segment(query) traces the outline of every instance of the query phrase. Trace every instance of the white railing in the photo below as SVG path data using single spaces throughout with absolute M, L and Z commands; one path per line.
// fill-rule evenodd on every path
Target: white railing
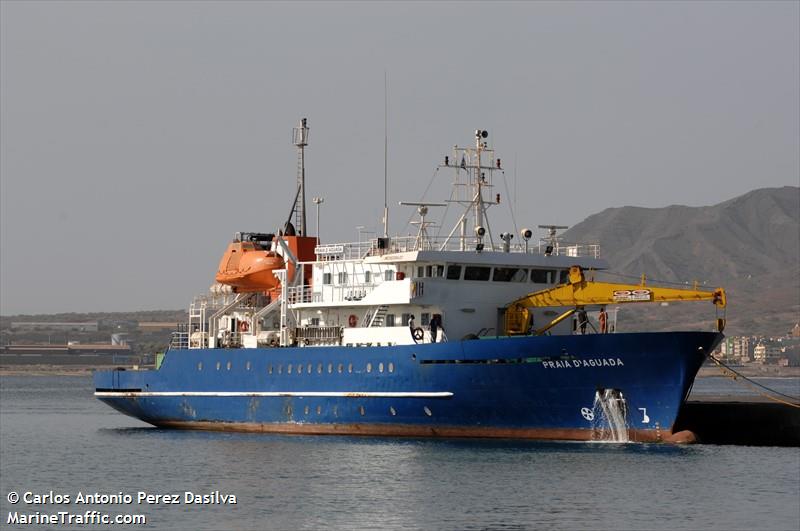
M 360 260 L 368 256 L 377 256 L 394 253 L 427 250 L 462 251 L 462 243 L 460 238 L 432 237 L 421 241 L 415 236 L 397 236 L 390 239 L 389 248 L 379 249 L 377 244 L 378 240 L 374 239 L 368 241 L 319 245 L 315 251 L 320 261 Z M 557 241 L 553 246 L 549 240 L 543 239 L 538 242 L 530 242 L 527 246 L 523 243 L 517 243 L 510 246 L 510 252 L 560 256 L 585 257 L 600 258 L 600 248 L 599 244 Z M 503 243 L 500 239 L 492 245 L 488 238 L 483 239 L 483 250 L 489 252 L 503 252 Z M 464 251 L 475 251 L 474 237 L 469 237 L 464 244 Z M 552 245 L 552 250 L 547 251 Z

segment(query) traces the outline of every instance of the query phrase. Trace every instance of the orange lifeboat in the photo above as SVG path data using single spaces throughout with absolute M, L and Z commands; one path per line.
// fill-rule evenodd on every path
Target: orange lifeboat
M 272 271 L 286 267 L 282 257 L 276 254 L 272 249 L 273 234 L 249 233 L 237 233 L 234 241 L 230 243 L 221 260 L 215 278 L 218 283 L 232 286 L 236 292 L 260 292 L 278 289 L 280 284 Z

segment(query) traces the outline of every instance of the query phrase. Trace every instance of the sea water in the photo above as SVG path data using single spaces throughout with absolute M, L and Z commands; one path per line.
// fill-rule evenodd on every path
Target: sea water
M 161 430 L 122 415 L 93 398 L 91 377 L 9 376 L 0 379 L 0 528 L 29 529 L 378 529 L 800 529 L 800 451 L 796 448 L 761 448 L 733 446 L 453 440 L 291 436 Z M 144 515 L 145 525 L 7 525 L 10 513 L 51 515 L 60 512 L 72 514 Z M 728 386 L 719 378 L 699 379 L 692 394 L 701 395 L 707 387 Z M 792 393 L 798 379 L 758 380 Z M 45 497 L 43 503 L 8 502 L 11 494 Z

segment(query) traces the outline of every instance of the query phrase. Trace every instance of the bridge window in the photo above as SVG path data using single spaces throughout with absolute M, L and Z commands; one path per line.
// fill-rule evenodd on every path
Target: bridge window
M 498 282 L 526 282 L 528 274 L 526 269 L 511 267 L 496 267 L 493 272 L 492 280 Z
M 491 269 L 490 267 L 480 266 L 466 266 L 464 274 L 464 280 L 479 281 L 488 281 L 490 277 Z
M 453 264 L 447 266 L 447 274 L 446 278 L 449 280 L 459 280 L 461 277 L 461 273 L 462 265 L 451 265 Z
M 549 284 L 553 282 L 555 277 L 555 270 L 531 269 L 531 281 L 534 283 L 545 284 Z

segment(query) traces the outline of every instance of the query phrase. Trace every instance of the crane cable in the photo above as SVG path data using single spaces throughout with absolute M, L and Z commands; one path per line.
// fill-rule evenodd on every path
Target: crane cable
M 798 402 L 800 402 L 800 398 L 782 393 L 758 383 L 738 372 L 729 366 L 718 360 L 711 355 L 710 358 L 720 369 L 724 375 L 736 381 L 740 378 L 747 384 L 755 389 L 756 393 L 764 398 L 796 408 L 800 408 L 800 403 L 789 402 L 762 392 L 757 388 L 761 388 L 774 394 L 782 396 Z

